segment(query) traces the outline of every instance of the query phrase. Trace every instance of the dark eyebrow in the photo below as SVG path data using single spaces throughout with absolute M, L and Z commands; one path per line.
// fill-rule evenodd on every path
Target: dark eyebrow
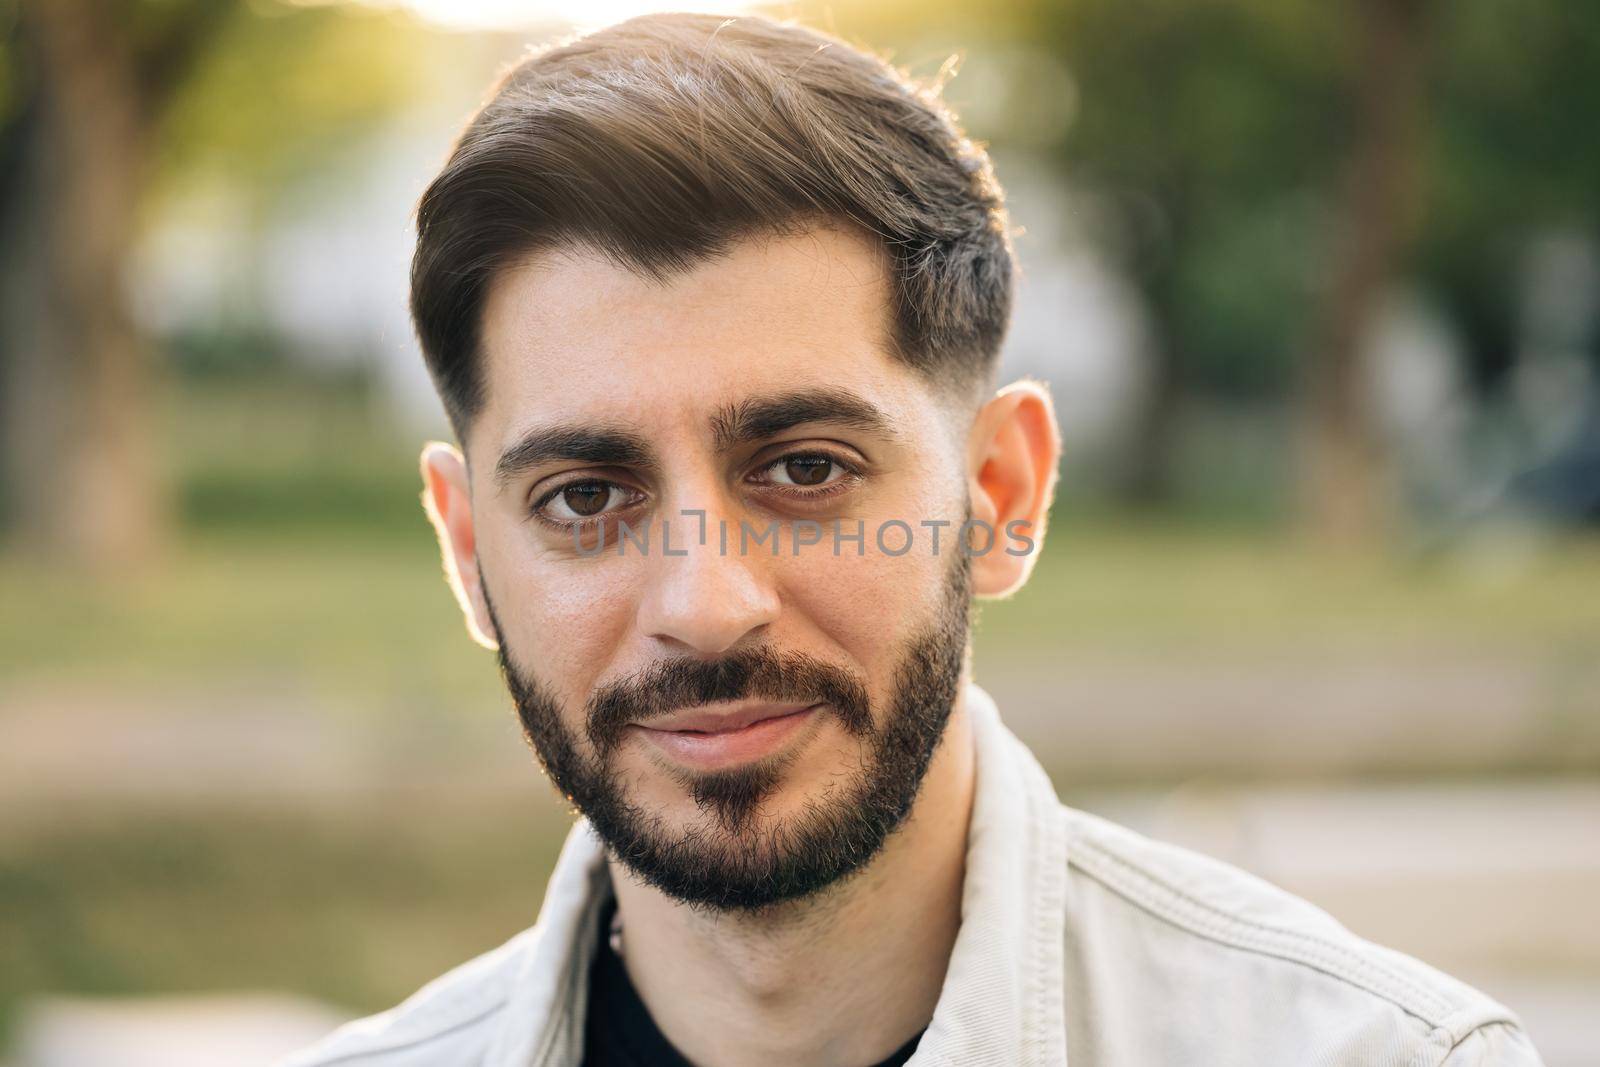
M 900 436 L 889 417 L 870 402 L 847 390 L 821 388 L 743 400 L 722 406 L 713 416 L 711 422 L 715 446 L 720 451 L 726 452 L 740 445 L 762 440 L 799 425 L 812 422 L 829 422 L 847 425 L 885 439 L 892 440 Z
M 652 462 L 652 451 L 643 437 L 629 430 L 568 426 L 531 429 L 500 455 L 495 467 L 494 482 L 501 490 L 517 476 L 539 465 L 556 460 L 571 460 L 608 465 L 649 466 Z

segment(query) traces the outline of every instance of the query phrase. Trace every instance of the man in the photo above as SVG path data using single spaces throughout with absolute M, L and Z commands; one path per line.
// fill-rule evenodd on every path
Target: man
M 470 630 L 498 656 L 528 738 L 555 784 L 580 812 L 532 929 L 292 1060 L 293 1065 L 528 1065 L 1219 1064 L 1537 1064 L 1515 1016 L 1485 996 L 1413 960 L 1356 938 L 1319 910 L 1242 872 L 1060 805 L 1048 779 L 970 677 L 969 597 L 1004 597 L 1025 582 L 1042 539 L 1061 445 L 1047 392 L 1031 381 L 995 391 L 995 362 L 1009 315 L 1012 263 L 1002 199 L 987 161 L 938 102 L 877 60 L 811 31 L 763 20 L 665 14 L 633 20 L 532 56 L 512 71 L 470 125 L 419 206 L 412 307 L 424 351 L 460 444 L 424 450 L 425 499 Z

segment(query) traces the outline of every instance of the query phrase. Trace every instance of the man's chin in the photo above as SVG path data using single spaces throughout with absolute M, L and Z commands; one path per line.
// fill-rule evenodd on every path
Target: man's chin
M 652 809 L 656 815 L 652 832 L 665 839 L 696 843 L 703 848 L 725 847 L 736 852 L 769 851 L 787 834 L 791 835 L 809 809 L 814 811 L 817 799 L 784 784 L 772 789 L 751 786 L 750 792 L 761 791 L 760 799 L 753 802 L 749 811 L 728 810 L 730 805 L 737 805 L 741 786 L 735 782 L 718 782 L 715 787 L 701 782 L 701 797 L 713 788 L 718 790 L 718 801 L 710 806 L 674 785 L 677 794 L 670 803 Z
M 904 754 L 910 765 L 894 766 L 877 745 L 859 768 L 847 774 L 814 775 L 806 768 L 767 761 L 713 774 L 697 774 L 680 781 L 654 774 L 623 796 L 600 787 L 578 805 L 612 856 L 642 882 L 683 903 L 720 910 L 757 911 L 816 897 L 868 866 L 908 812 L 934 744 L 932 736 Z M 590 786 L 627 779 L 623 774 L 590 779 Z M 662 787 L 672 788 L 669 799 L 657 794 Z
M 659 821 L 649 834 L 639 835 L 633 826 L 618 839 L 595 825 L 612 856 L 637 879 L 681 903 L 715 910 L 757 912 L 813 899 L 847 882 L 870 859 L 870 855 L 853 856 L 844 851 L 819 847 L 820 838 L 804 810 L 791 814 L 770 814 L 732 831 L 715 819 L 697 813 L 680 822 Z

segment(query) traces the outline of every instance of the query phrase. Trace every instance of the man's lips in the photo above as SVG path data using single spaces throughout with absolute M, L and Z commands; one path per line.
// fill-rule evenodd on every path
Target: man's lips
M 675 762 L 705 770 L 712 770 L 760 759 L 775 752 L 799 730 L 813 719 L 821 704 L 753 704 L 700 707 L 630 725 Z
M 733 704 L 722 706 L 703 706 L 674 713 L 633 724 L 649 730 L 671 732 L 688 732 L 704 734 L 715 734 L 742 729 L 762 721 L 789 715 L 805 710 L 815 705 L 795 703 L 781 704 L 762 703 L 758 704 Z

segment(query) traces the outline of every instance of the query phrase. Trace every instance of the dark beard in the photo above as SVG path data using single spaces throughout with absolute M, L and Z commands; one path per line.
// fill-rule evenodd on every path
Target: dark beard
M 896 670 L 890 707 L 876 732 L 866 687 L 849 672 L 806 655 L 759 647 L 732 653 L 714 662 L 684 658 L 663 661 L 640 675 L 603 687 L 589 700 L 584 720 L 595 758 L 581 754 L 548 689 L 511 663 L 492 604 L 484 597 L 499 643 L 499 663 L 529 742 L 556 788 L 585 816 L 613 857 L 646 883 L 679 901 L 708 908 L 754 910 L 812 895 L 865 867 L 909 813 L 957 698 L 968 638 L 970 558 L 956 549 L 946 572 L 942 601 L 929 624 L 908 641 Z M 758 822 L 761 803 L 780 785 L 786 762 L 768 759 L 726 771 L 677 776 L 715 828 L 670 833 L 659 816 L 627 801 L 608 762 L 627 725 L 695 704 L 752 698 L 809 704 L 826 702 L 849 734 L 861 738 L 868 748 L 859 770 L 790 818 Z

